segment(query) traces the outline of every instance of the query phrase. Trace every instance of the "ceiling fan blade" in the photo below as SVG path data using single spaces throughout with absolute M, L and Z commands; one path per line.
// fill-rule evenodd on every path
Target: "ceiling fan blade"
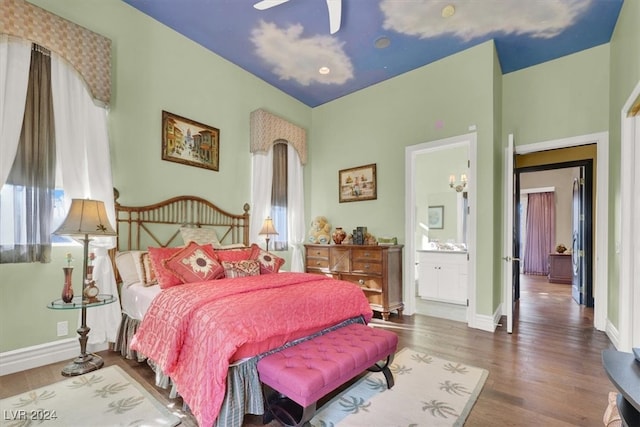
M 327 5 L 329 14 L 330 32 L 332 34 L 336 33 L 340 28 L 341 24 L 342 0 L 326 0 Z
M 254 4 L 254 8 L 255 8 L 259 10 L 263 10 L 268 9 L 272 7 L 277 6 L 286 2 L 290 0 L 263 0 L 256 3 Z

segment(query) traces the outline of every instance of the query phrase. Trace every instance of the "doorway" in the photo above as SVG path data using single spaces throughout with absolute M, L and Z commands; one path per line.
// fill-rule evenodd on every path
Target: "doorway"
M 591 308 L 594 304 L 593 289 L 593 214 L 594 202 L 593 179 L 593 164 L 595 159 L 581 160 L 519 168 L 515 170 L 520 184 L 520 205 L 518 211 L 520 215 L 520 282 L 549 282 L 544 288 L 546 294 L 556 291 L 558 295 L 570 294 L 576 304 Z M 540 208 L 533 207 L 528 213 L 528 202 L 530 196 L 533 203 L 540 200 Z M 528 246 L 527 235 L 531 236 L 532 243 Z M 520 297 L 526 298 L 532 294 L 525 294 Z
M 517 146 L 517 161 L 515 165 L 515 170 L 532 166 L 550 165 L 567 162 L 589 159 L 593 160 L 593 196 L 593 216 L 591 232 L 592 246 L 592 258 L 591 278 L 594 307 L 593 323 L 597 330 L 606 330 L 607 290 L 607 268 L 608 232 L 606 224 L 608 223 L 608 188 L 607 184 L 608 170 L 608 133 L 598 133 L 526 145 Z M 505 296 L 515 295 L 515 292 L 510 292 L 513 281 L 509 275 L 504 275 Z M 507 315 L 507 324 L 513 321 L 513 313 L 506 308 L 513 306 L 508 297 L 504 302 L 504 309 L 503 314 Z M 540 161 L 543 157 L 548 156 L 552 152 L 561 159 Z M 507 237 L 513 234 L 511 229 L 505 228 L 505 242 L 512 240 Z M 582 150 L 588 150 L 593 154 L 587 155 L 583 153 L 577 154 Z M 514 174 L 514 178 L 520 175 Z
M 476 132 L 406 147 L 405 152 L 405 207 L 405 267 L 404 294 L 406 314 L 420 313 L 467 322 L 471 326 L 475 321 L 475 305 L 476 283 L 475 271 L 476 201 Z M 427 279 L 427 272 L 418 264 L 422 261 L 423 268 L 429 261 L 423 256 L 427 252 L 435 252 L 435 256 L 447 256 L 446 263 L 454 262 L 456 269 L 455 294 L 434 295 L 431 285 L 437 283 L 436 289 L 440 291 L 440 283 L 451 283 L 448 276 L 435 281 Z M 424 280 L 420 284 L 420 271 Z M 445 268 L 442 274 L 451 272 Z M 450 285 L 446 290 L 452 290 Z

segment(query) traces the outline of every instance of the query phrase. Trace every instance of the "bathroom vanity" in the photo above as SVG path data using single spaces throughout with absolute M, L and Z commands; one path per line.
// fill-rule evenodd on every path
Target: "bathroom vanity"
M 418 295 L 422 299 L 466 306 L 468 295 L 468 255 L 466 251 L 456 250 L 418 250 Z

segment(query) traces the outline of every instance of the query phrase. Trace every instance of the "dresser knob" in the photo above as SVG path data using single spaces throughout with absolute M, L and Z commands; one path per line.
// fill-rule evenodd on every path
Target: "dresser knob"
M 364 285 L 365 284 L 365 280 L 363 279 L 359 279 L 358 282 L 360 285 Z
M 320 261 L 316 261 L 316 265 L 318 266 L 321 265 Z
M 369 270 L 370 269 L 370 265 L 369 264 L 365 264 L 364 267 L 365 270 Z

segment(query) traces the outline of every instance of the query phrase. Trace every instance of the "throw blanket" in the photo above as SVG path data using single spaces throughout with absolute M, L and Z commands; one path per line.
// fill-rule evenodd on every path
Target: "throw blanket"
M 164 290 L 154 299 L 131 344 L 132 349 L 140 352 L 157 363 L 167 375 L 171 376 L 180 394 L 188 405 L 201 426 L 211 426 L 217 418 L 226 389 L 226 378 L 230 361 L 238 348 L 246 343 L 257 342 L 276 337 L 286 337 L 302 330 L 321 329 L 346 319 L 362 315 L 367 322 L 372 318 L 372 311 L 361 289 L 352 283 L 307 273 L 280 273 L 257 276 L 218 280 L 181 285 Z

